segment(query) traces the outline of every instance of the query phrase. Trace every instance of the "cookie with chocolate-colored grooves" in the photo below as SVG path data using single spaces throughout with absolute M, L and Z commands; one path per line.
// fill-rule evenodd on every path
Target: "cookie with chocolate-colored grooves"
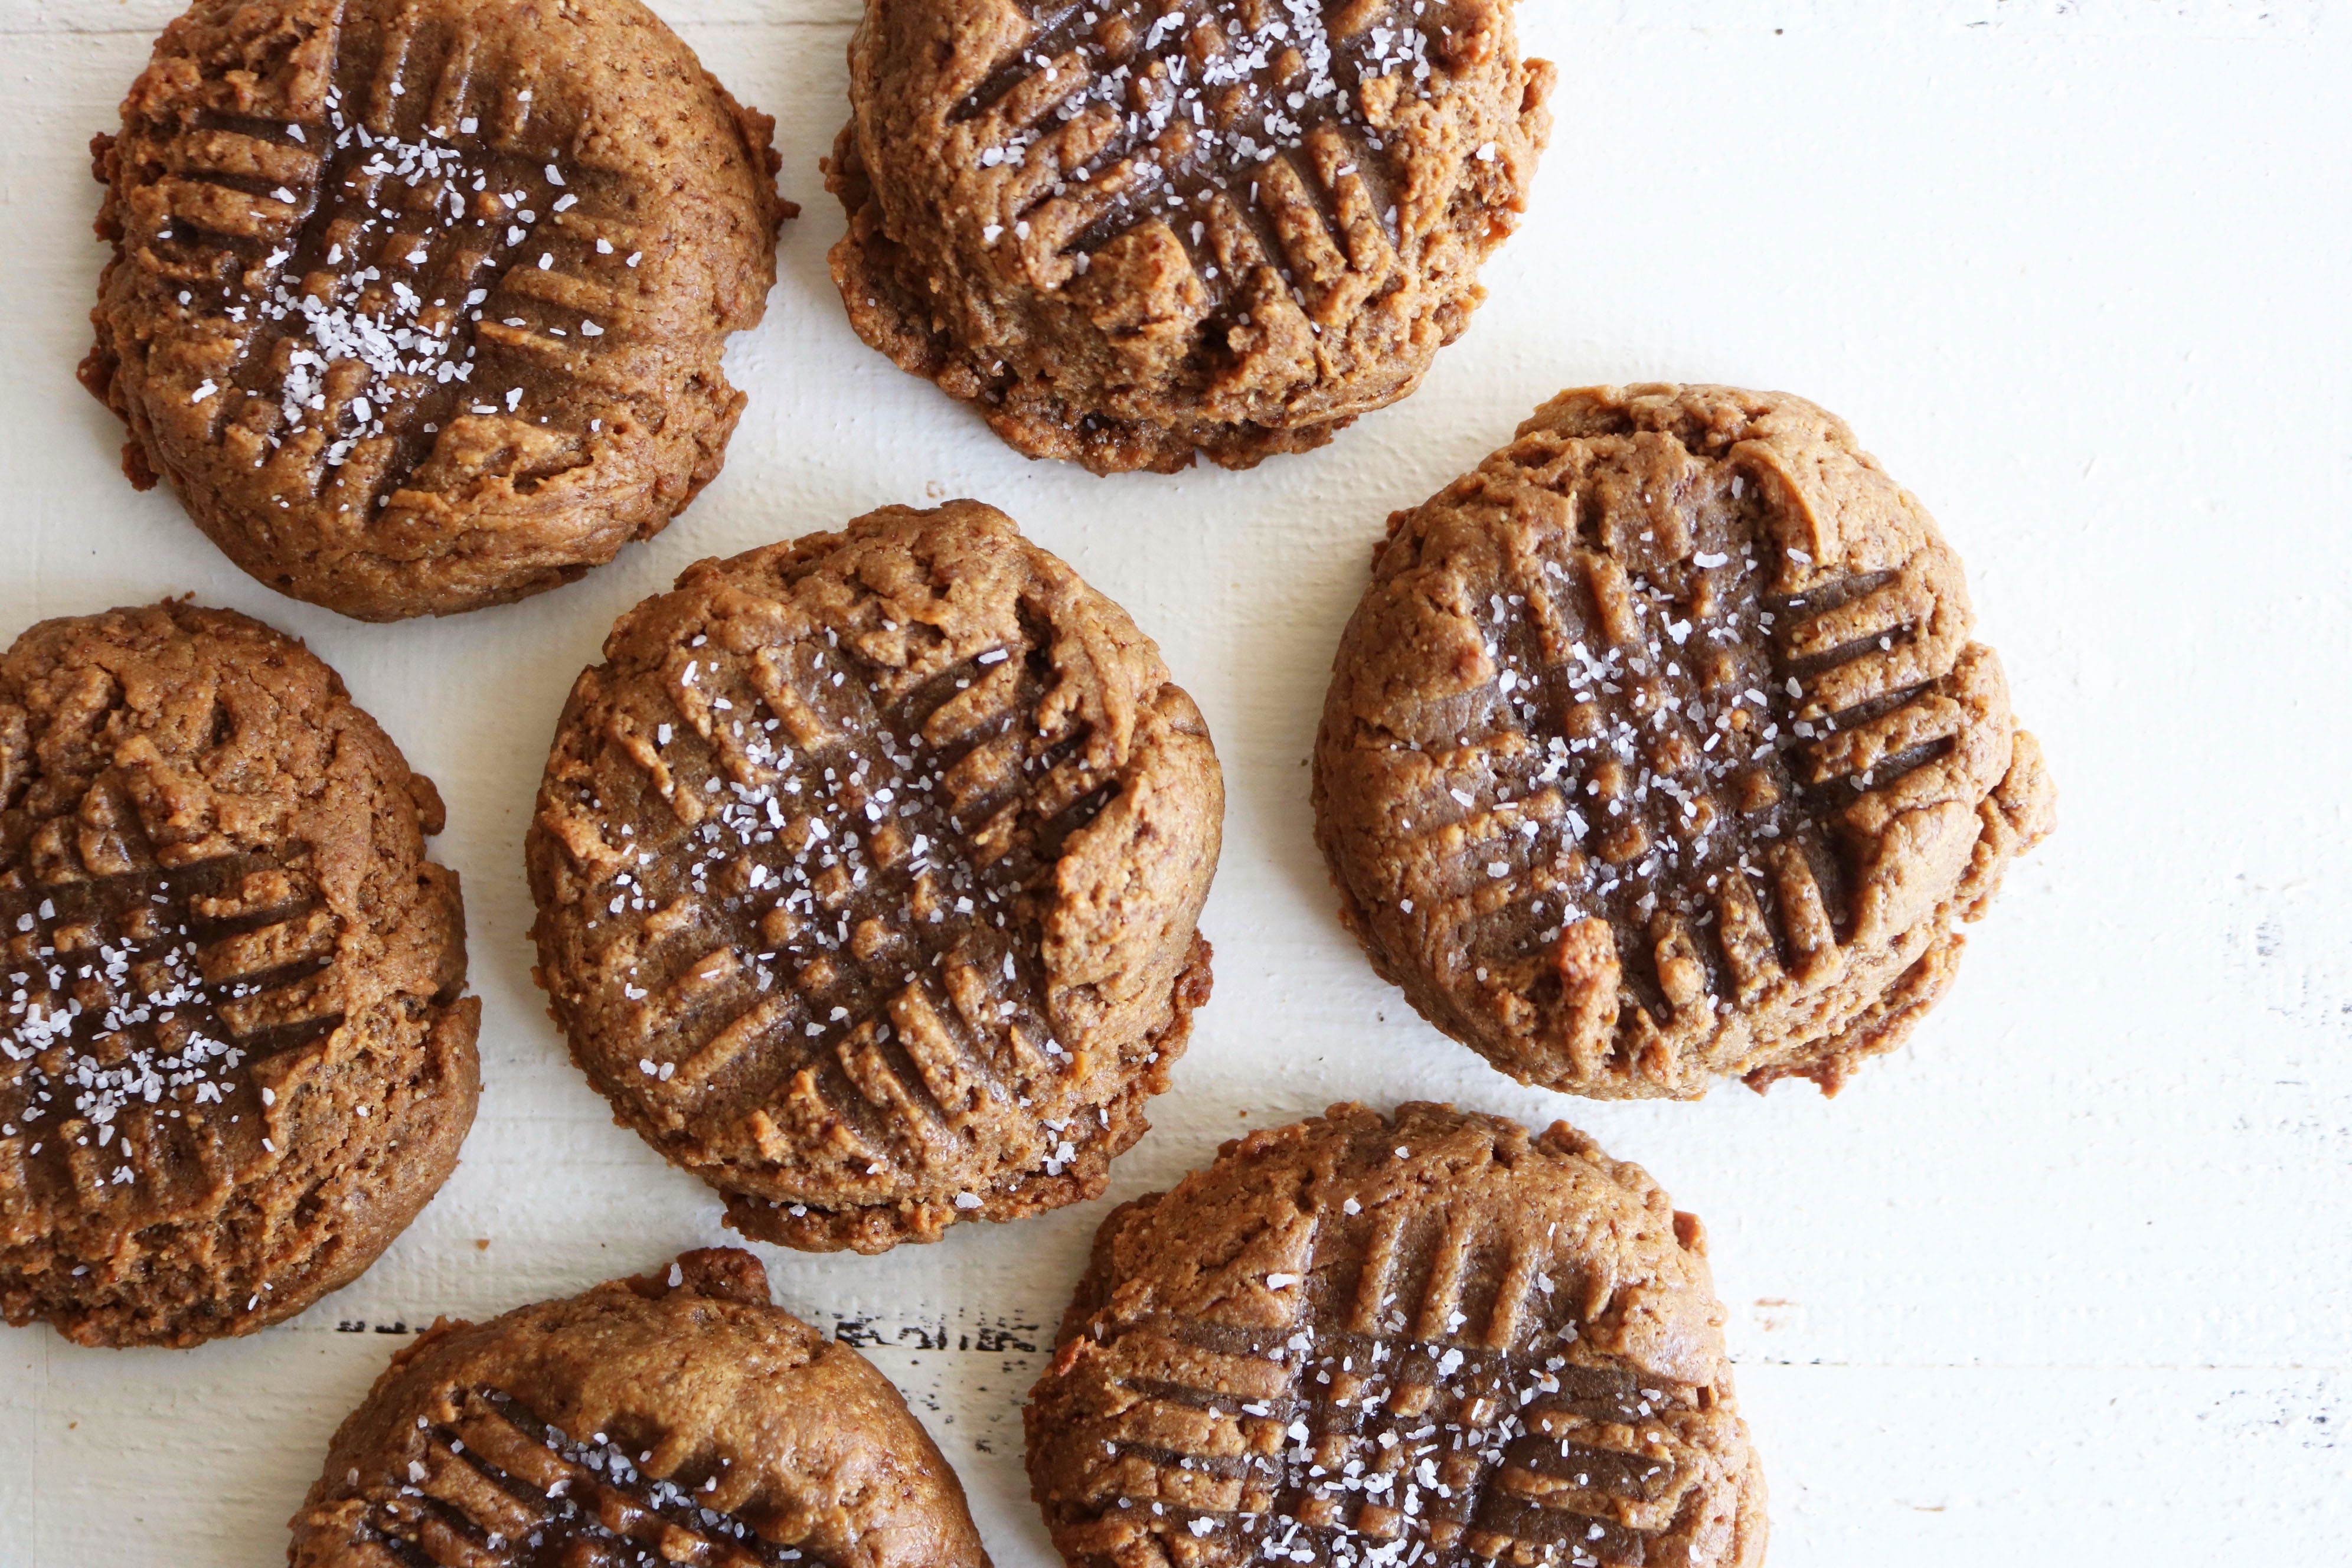
M 871 347 L 975 408 L 1002 439 L 1027 456 L 1075 461 L 1096 472 L 1183 469 L 1200 454 L 1228 468 L 1321 446 L 1358 416 L 1407 396 L 1484 297 L 1477 268 L 1517 226 L 1548 130 L 1551 66 L 1519 57 L 1510 0 L 869 0 L 850 47 L 851 114 L 825 169 L 850 222 L 830 261 L 853 327 Z
M 1957 926 L 1983 914 L 2011 862 L 2050 830 L 2054 795 L 2036 741 L 2015 725 L 2000 660 L 1975 640 L 1961 564 L 1922 505 L 1860 449 L 1846 424 L 1801 398 L 1720 387 L 1650 385 L 1562 393 L 1521 426 L 1517 439 L 1426 503 L 1391 516 L 1366 594 L 1342 637 L 1313 759 L 1317 829 L 1351 931 L 1425 1018 L 1521 1081 L 1601 1098 L 1699 1098 L 1722 1075 L 1759 1087 L 1795 1075 L 1833 1093 L 1861 1061 L 1901 1044 L 1950 982 L 1964 942 Z
M 165 29 L 123 105 L 121 132 L 94 140 L 95 174 L 108 189 L 96 226 L 111 245 L 80 379 L 129 426 L 122 466 L 138 489 L 168 479 L 191 518 L 237 566 L 278 591 L 370 621 L 448 614 L 515 600 L 569 582 L 663 528 L 717 474 L 744 401 L 719 368 L 725 338 L 761 319 L 782 219 L 769 119 L 739 106 L 674 33 L 635 0 L 198 0 Z
M 1127 615 L 991 507 L 959 500 L 928 512 L 889 507 L 824 533 L 689 567 L 676 586 L 623 616 L 562 714 L 527 844 L 541 979 L 577 1061 L 625 1125 L 723 1194 L 729 1224 L 751 1237 L 804 1248 L 877 1252 L 968 1219 L 1005 1220 L 1099 1194 L 1109 1161 L 1138 1139 L 1210 986 L 1210 948 L 1196 928 L 1220 847 L 1223 786 L 1202 716 Z
M 457 876 L 425 858 L 424 837 L 443 826 L 440 798 L 328 668 L 299 643 L 241 615 L 176 602 L 37 624 L 0 658 L 0 1315 L 19 1325 L 40 1318 L 84 1345 L 188 1345 L 280 1321 L 362 1274 L 411 1221 L 453 1170 L 477 1102 L 478 1002 L 465 996 L 465 931 Z
M 988 1568 L 959 1479 L 896 1388 L 862 1355 L 772 1304 L 762 1266 L 747 1252 L 724 1247 L 687 1252 L 662 1270 L 519 1309 L 481 1324 L 443 1320 L 403 1349 L 332 1438 L 323 1470 L 292 1523 L 291 1568 L 656 1568 L 684 1563 L 733 1568 Z
M 1025 1415 L 1029 1473 L 1056 1546 L 1072 1568 L 1145 1563 L 1230 1568 L 1272 1561 L 1373 1568 L 1483 1567 L 1493 1563 L 1750 1568 L 1763 1562 L 1767 1526 L 1762 1474 L 1737 1405 L 1702 1230 L 1640 1167 L 1612 1160 L 1563 1122 L 1537 1136 L 1512 1121 L 1409 1103 L 1391 1119 L 1349 1103 L 1313 1120 L 1227 1142 L 1212 1165 L 1107 1217 Z

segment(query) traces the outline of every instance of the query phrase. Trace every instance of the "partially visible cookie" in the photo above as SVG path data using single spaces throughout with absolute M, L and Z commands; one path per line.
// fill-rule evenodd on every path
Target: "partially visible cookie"
M 111 243 L 82 381 L 130 426 L 123 467 L 140 489 L 168 479 L 194 520 L 243 570 L 278 590 L 370 621 L 506 603 L 569 582 L 663 528 L 717 472 L 743 402 L 719 369 L 724 339 L 761 319 L 781 218 L 768 118 L 740 108 L 658 18 L 634 0 L 198 0 L 164 31 L 123 106 L 121 132 L 95 140 L 96 174 L 109 187 L 97 228 Z
M 1762 1475 L 1738 1409 L 1701 1229 L 1637 1166 L 1612 1161 L 1564 1123 L 1537 1137 L 1507 1120 L 1409 1103 L 1390 1121 L 1358 1104 L 1225 1144 L 1213 1165 L 1109 1215 L 1025 1415 L 1030 1477 L 1058 1550 L 1072 1568 L 1235 1568 L 1272 1561 L 1372 1567 L 1507 1563 L 1749 1568 L 1763 1562 L 1767 1525 Z
M 1549 126 L 1549 64 L 1518 57 L 1510 0 L 1356 0 L 1341 5 L 1272 0 L 1109 0 L 1077 5 L 1031 0 L 869 0 L 850 47 L 851 114 L 827 166 L 828 184 L 848 210 L 849 232 L 831 251 L 833 274 L 858 335 L 906 370 L 974 405 L 998 436 L 1024 455 L 1077 461 L 1095 472 L 1181 469 L 1200 452 L 1228 468 L 1322 445 L 1358 416 L 1406 396 L 1483 298 L 1476 268 L 1517 225 Z
M 1859 448 L 1845 424 L 1803 399 L 1718 387 L 1649 386 L 1562 393 L 1522 426 L 1515 441 L 1426 503 L 1391 517 L 1366 595 L 1342 638 L 1315 752 L 1316 826 L 1352 931 L 1424 1017 L 1520 1080 L 1592 1096 L 1698 1098 L 1720 1074 L 1756 1085 L 1800 1075 L 1833 1092 L 1862 1060 L 1903 1041 L 1948 983 L 1964 942 L 1956 926 L 1982 914 L 2011 861 L 2050 830 L 2054 795 L 2036 742 L 2015 725 L 2000 660 L 1976 641 L 1960 564 L 1923 508 Z
M 958 1478 L 892 1384 L 858 1353 L 772 1304 L 763 1269 L 747 1252 L 711 1249 L 683 1254 L 663 1272 L 602 1284 L 576 1297 L 524 1307 L 481 1324 L 443 1321 L 402 1350 L 332 1439 L 324 1469 L 292 1523 L 291 1568 L 656 1568 L 686 1563 L 717 1568 L 987 1568 Z
M 423 837 L 443 826 L 440 800 L 327 667 L 297 642 L 236 613 L 170 603 L 36 625 L 0 658 L 0 1312 L 13 1324 L 41 1318 L 86 1345 L 189 1344 L 287 1319 L 367 1268 L 451 1173 L 476 1107 L 478 1001 L 460 997 L 467 968 L 457 877 L 425 858 Z
M 1223 790 L 1203 719 L 1130 618 L 990 507 L 960 500 L 929 512 L 887 508 L 828 532 L 698 565 L 622 618 L 564 709 L 527 843 L 541 981 L 577 1060 L 624 1124 L 725 1195 L 728 1223 L 751 1237 L 805 1248 L 878 1251 L 968 1219 L 1004 1220 L 1097 1195 L 1108 1164 L 1144 1131 L 1143 1101 L 1163 1089 L 1210 984 L 1209 947 L 1195 927 L 1219 851 Z

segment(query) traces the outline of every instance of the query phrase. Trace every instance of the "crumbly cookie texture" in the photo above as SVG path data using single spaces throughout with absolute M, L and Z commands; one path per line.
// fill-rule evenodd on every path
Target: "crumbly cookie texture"
M 961 500 L 929 512 L 889 507 L 830 532 L 698 565 L 620 620 L 562 718 L 527 844 L 541 982 L 579 1063 L 624 1123 L 726 1197 L 728 1223 L 751 1237 L 805 1248 L 879 1251 L 969 1219 L 1003 1220 L 1098 1195 L 1110 1161 L 1139 1138 L 1210 986 L 1209 947 L 1196 929 L 1219 849 L 1223 788 L 1202 717 L 1130 618 L 990 507 Z
M 1409 1103 L 1391 1120 L 1359 1105 L 1225 1144 L 1213 1164 L 1108 1216 L 1025 1415 L 1030 1477 L 1058 1550 L 1072 1568 L 1235 1568 L 1274 1560 L 1377 1568 L 1520 1563 L 1748 1568 L 1765 1560 L 1764 1480 L 1738 1408 L 1701 1228 L 1637 1166 L 1611 1160 L 1565 1123 L 1535 1136 L 1514 1121 Z
M 761 318 L 781 220 L 794 210 L 776 195 L 770 119 L 740 107 L 656 16 L 633 0 L 200 0 L 167 27 L 123 105 L 121 132 L 94 140 L 95 174 L 108 187 L 97 230 L 111 245 L 80 379 L 129 426 L 123 468 L 141 489 L 167 479 L 194 520 L 242 570 L 279 591 L 370 621 L 471 610 L 559 586 L 662 529 L 717 472 L 744 401 L 720 373 L 723 341 Z
M 871 346 L 979 410 L 1000 437 L 1027 456 L 1076 461 L 1096 472 L 1183 469 L 1199 452 L 1228 468 L 1322 445 L 1358 416 L 1406 396 L 1483 298 L 1476 268 L 1517 224 L 1549 128 L 1549 64 L 1518 58 L 1510 0 L 1100 0 L 1051 6 L 1035 0 L 869 0 L 850 47 L 851 113 L 826 169 L 850 221 L 830 260 L 853 326 Z
M 1426 1019 L 1523 1081 L 1598 1097 L 1698 1098 L 1722 1074 L 1761 1086 L 1798 1075 L 1833 1093 L 1861 1060 L 1899 1045 L 1949 982 L 1964 942 L 1956 927 L 1983 913 L 2011 861 L 2050 831 L 2054 794 L 2034 738 L 2015 727 L 1999 658 L 1976 641 L 1960 565 L 1924 509 L 1861 451 L 1845 424 L 1801 398 L 1719 387 L 1649 385 L 1562 393 L 1522 426 L 1515 441 L 1426 503 L 1391 517 L 1365 597 L 1344 634 L 1315 752 L 1316 826 L 1352 932 Z
M 613 1568 L 657 1563 L 835 1565 L 839 1568 L 988 1568 L 959 1479 L 898 1392 L 862 1355 L 772 1305 L 761 1265 L 740 1249 L 686 1252 L 663 1270 L 517 1310 L 483 1324 L 442 1321 L 401 1351 L 333 1438 L 323 1470 L 291 1524 L 290 1568 Z
M 423 837 L 443 826 L 441 802 L 329 668 L 296 641 L 235 613 L 171 603 L 40 624 L 23 634 L 0 667 L 0 1313 L 14 1324 L 42 1318 L 85 1345 L 190 1344 L 278 1322 L 361 1274 L 407 1225 L 453 1169 L 476 1105 L 478 1002 L 465 997 L 464 922 L 457 875 L 425 859 Z

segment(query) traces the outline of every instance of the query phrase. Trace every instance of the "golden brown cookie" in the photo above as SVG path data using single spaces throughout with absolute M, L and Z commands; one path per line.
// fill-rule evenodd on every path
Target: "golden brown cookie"
M 1536 1137 L 1511 1121 L 1408 1103 L 1390 1121 L 1359 1105 L 1225 1144 L 1214 1164 L 1110 1215 L 1061 1330 L 1058 1352 L 1026 1409 L 1030 1477 L 1058 1549 L 1072 1568 L 1237 1568 L 1270 1562 L 1390 1568 L 1525 1563 L 1751 1568 L 1765 1557 L 1763 1478 L 1738 1410 L 1701 1228 L 1637 1166 L 1612 1161 L 1564 1122 Z
M 717 472 L 743 402 L 719 370 L 724 338 L 761 320 L 781 220 L 768 118 L 741 109 L 650 10 L 625 0 L 200 0 L 165 30 L 123 106 L 121 132 L 95 140 L 96 174 L 109 188 L 97 227 L 112 247 L 82 381 L 130 426 L 123 467 L 140 489 L 168 479 L 196 523 L 243 569 L 274 589 L 368 620 L 452 613 L 517 599 L 570 581 L 663 528 Z
M 760 1263 L 739 1249 L 686 1252 L 661 1273 L 608 1282 L 573 1298 L 529 1305 L 482 1324 L 443 1321 L 402 1350 L 334 1437 L 322 1472 L 292 1523 L 291 1568 L 665 1568 L 682 1563 L 743 1568 L 987 1568 L 960 1481 L 897 1390 L 865 1358 L 772 1304 Z
M 1392 516 L 1365 596 L 1342 638 L 1314 758 L 1317 828 L 1352 931 L 1424 1017 L 1520 1080 L 1592 1096 L 1698 1098 L 1720 1074 L 1752 1084 L 1801 1075 L 1833 1091 L 1860 1060 L 1899 1045 L 1945 987 L 1964 943 L 1955 926 L 1983 912 L 2010 862 L 2049 831 L 2053 794 L 2034 740 L 2015 727 L 2000 660 L 1976 641 L 1960 564 L 1924 509 L 1857 447 L 1845 424 L 1801 398 L 1718 387 L 1652 385 L 1563 393 L 1525 422 L 1514 442 L 1423 505 Z
M 443 826 L 440 800 L 327 667 L 297 642 L 237 614 L 174 603 L 38 624 L 0 658 L 0 1313 L 17 1325 L 40 1317 L 86 1345 L 190 1344 L 284 1320 L 363 1272 L 448 1176 L 475 1110 L 478 1002 L 466 997 L 463 916 L 457 875 L 425 859 L 423 837 Z
M 1322 445 L 1358 416 L 1404 397 L 1483 299 L 1476 268 L 1516 226 L 1549 125 L 1549 65 L 1519 58 L 1508 0 L 869 0 L 850 49 L 851 114 L 826 171 L 851 224 L 831 263 L 855 330 L 904 369 L 974 405 L 1003 441 L 1027 455 L 1076 460 L 1095 472 L 1187 468 L 1197 449 L 1228 468 Z
M 625 1126 L 723 1194 L 729 1224 L 752 1237 L 805 1248 L 879 1251 L 966 1219 L 1008 1219 L 1099 1194 L 1109 1162 L 1144 1131 L 1143 1101 L 1163 1089 L 1210 984 L 1208 945 L 1195 927 L 1219 849 L 1223 790 L 1202 717 L 1130 618 L 990 507 L 960 500 L 929 512 L 888 507 L 831 532 L 697 565 L 615 625 L 602 665 L 583 673 L 561 721 L 527 845 L 542 981 L 578 1062 Z

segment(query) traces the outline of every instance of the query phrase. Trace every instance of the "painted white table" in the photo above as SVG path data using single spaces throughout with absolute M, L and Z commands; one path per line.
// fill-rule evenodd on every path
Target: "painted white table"
M 482 1316 L 723 1239 L 714 1200 L 619 1130 L 569 1066 L 530 981 L 520 842 L 555 711 L 614 615 L 695 560 L 832 524 L 878 503 L 971 494 L 1004 506 L 1153 632 L 1213 724 L 1232 795 L 1224 861 L 1204 923 L 1218 947 L 1217 989 L 1171 1093 L 1103 1203 L 876 1259 L 763 1252 L 783 1302 L 872 1346 L 958 1464 L 1002 1568 L 1051 1562 L 1020 1469 L 1018 1406 L 1102 1213 L 1208 1159 L 1223 1138 L 1349 1099 L 1433 1098 L 1589 1128 L 1707 1219 L 1785 1565 L 2352 1561 L 2352 14 L 2313 0 L 1524 0 L 1525 41 L 1561 65 L 1557 128 L 1527 226 L 1486 273 L 1492 299 L 1418 395 L 1323 449 L 1250 472 L 1102 479 L 1012 456 L 971 416 L 855 342 L 823 266 L 842 223 L 814 169 L 839 123 L 853 0 L 667 0 L 662 8 L 740 96 L 778 114 L 786 192 L 801 200 L 766 323 L 730 354 L 751 401 L 722 477 L 665 536 L 561 593 L 446 623 L 371 628 L 276 596 L 231 569 L 160 493 L 133 495 L 115 472 L 118 428 L 71 381 L 98 264 L 87 156 L 174 0 L 0 2 L 0 328 L 11 353 L 0 395 L 0 636 L 38 618 L 191 591 L 306 637 L 444 791 L 451 825 L 436 851 L 466 877 L 486 1089 L 462 1169 L 371 1275 L 286 1327 L 194 1352 L 92 1352 L 39 1329 L 0 1331 L 0 1565 L 251 1564 L 273 1560 L 329 1434 L 404 1333 L 442 1313 Z M 1940 518 L 2063 789 L 2059 836 L 2018 868 L 1943 1008 L 1832 1103 L 1801 1086 L 1683 1106 L 1598 1106 L 1517 1088 L 1412 1017 L 1343 936 L 1309 832 L 1305 761 L 1332 649 L 1386 512 L 1433 491 L 1561 385 L 1633 379 L 1717 380 L 1800 391 L 1835 408 Z

